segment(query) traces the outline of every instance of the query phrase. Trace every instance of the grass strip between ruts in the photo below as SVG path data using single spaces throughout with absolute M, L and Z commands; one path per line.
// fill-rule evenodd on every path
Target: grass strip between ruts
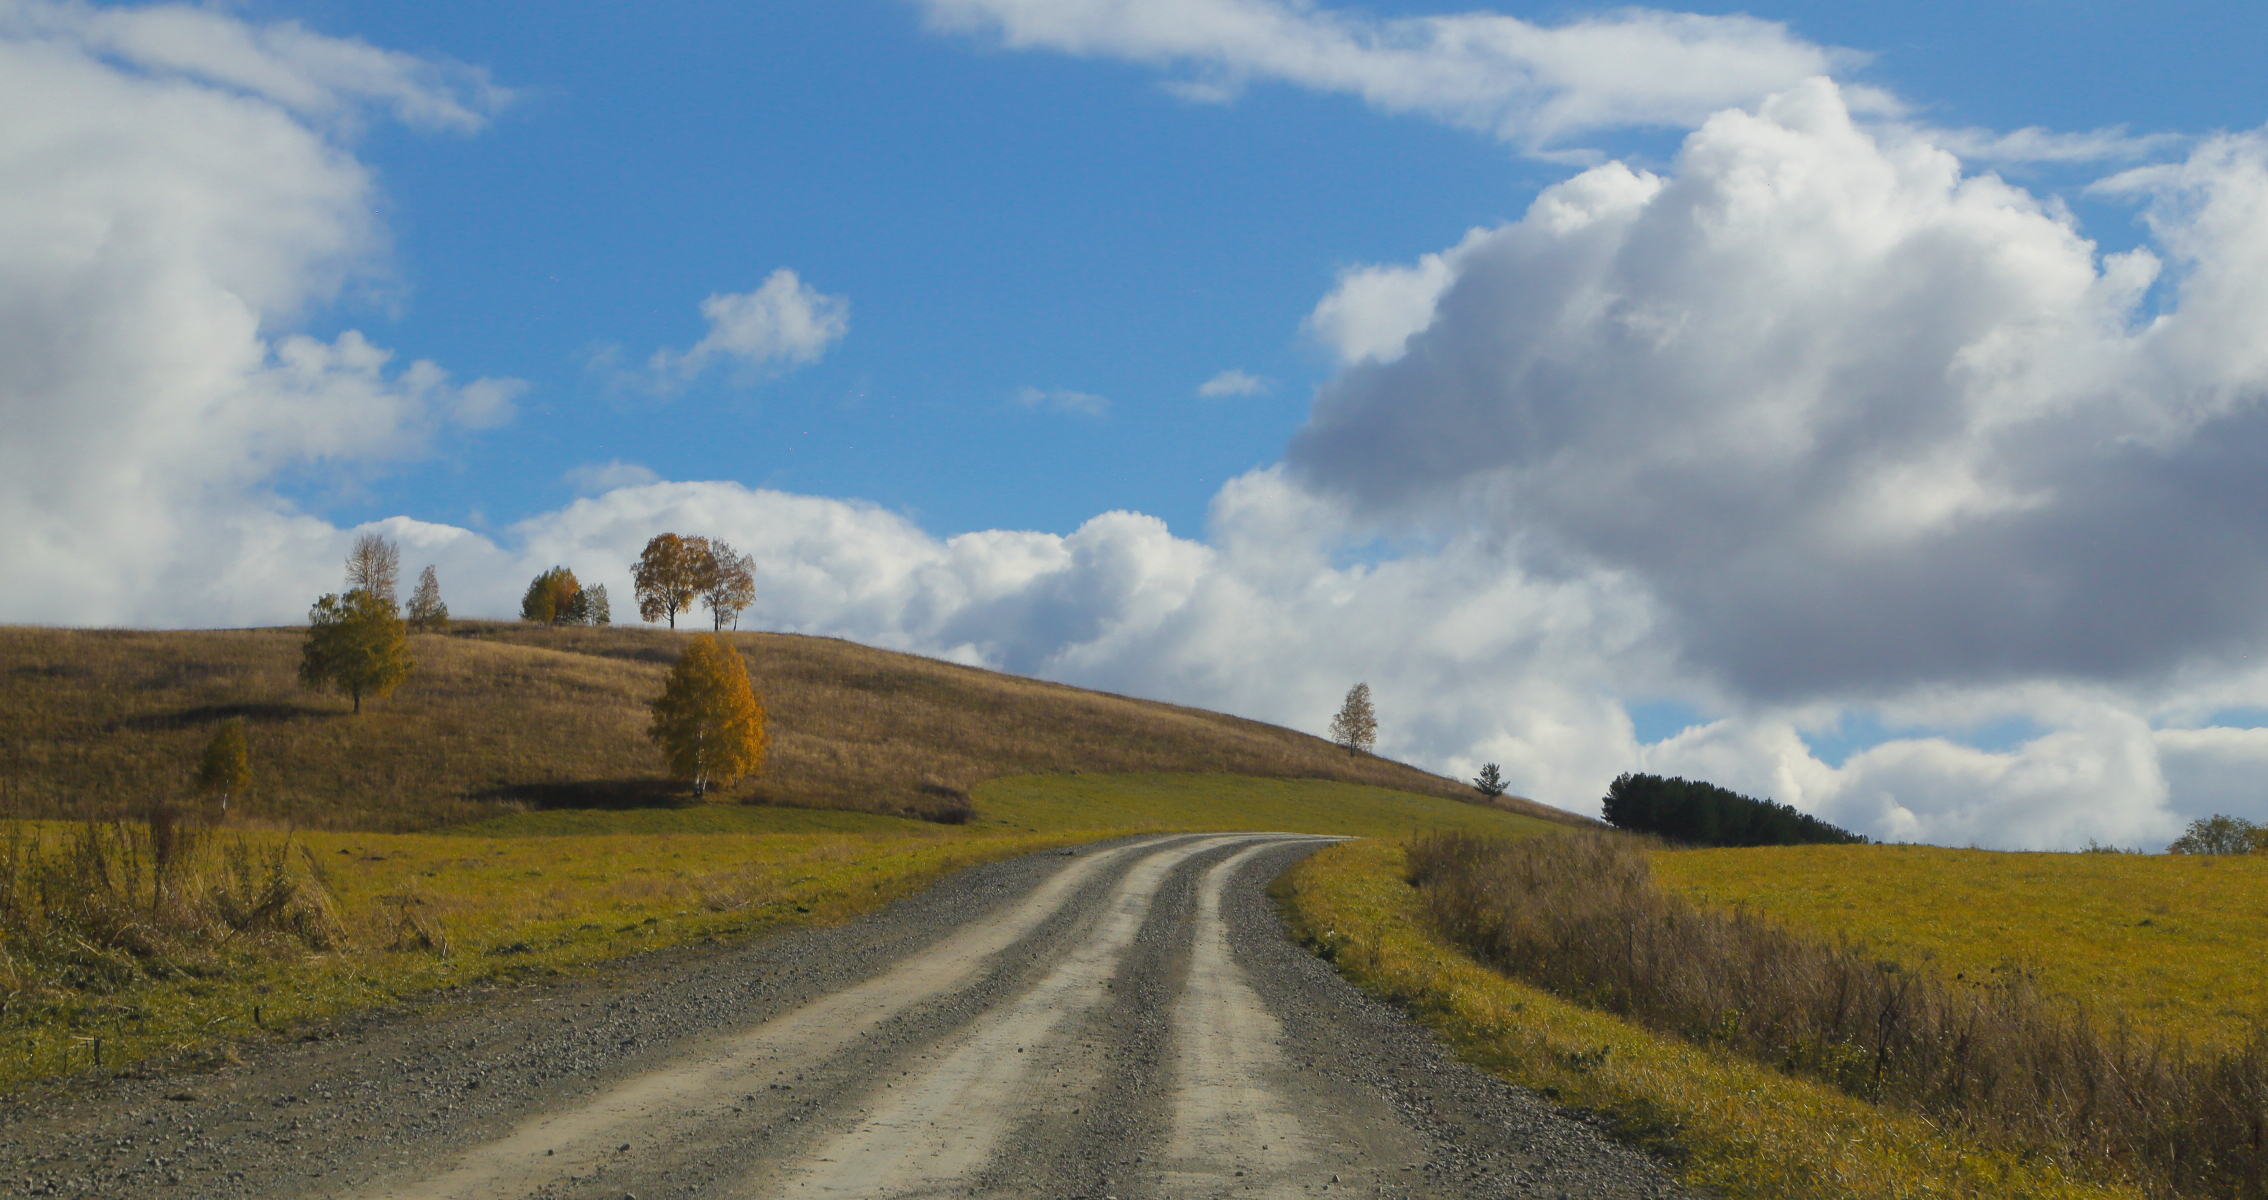
M 1663 1155 L 1683 1181 L 1727 1197 L 1783 1200 L 1883 1200 L 1933 1197 L 1980 1197 L 2062 1200 L 2141 1196 L 2137 1191 L 2075 1179 L 2040 1157 L 1978 1144 L 1912 1114 L 1885 1109 L 1728 1053 L 1657 1034 L 1510 979 L 1477 963 L 1427 926 L 1416 890 L 1405 880 L 1403 843 L 1368 839 L 1332 847 L 1301 861 L 1272 888 L 1294 934 L 1366 991 L 1401 1004 L 1470 1063 L 1568 1106 L 1601 1114 L 1619 1138 Z

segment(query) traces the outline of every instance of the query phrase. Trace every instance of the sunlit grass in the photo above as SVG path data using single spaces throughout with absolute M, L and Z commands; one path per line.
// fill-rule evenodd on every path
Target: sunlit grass
M 2131 1190 L 2072 1179 L 2052 1165 L 1948 1135 L 1920 1117 L 1893 1112 L 1720 1051 L 1656 1034 L 1487 970 L 1428 928 L 1416 892 L 1405 880 L 1402 844 L 1378 839 L 1332 847 L 1299 863 L 1276 883 L 1275 892 L 1297 937 L 1333 958 L 1343 974 L 1372 993 L 1402 1002 L 1470 1062 L 1567 1105 L 1598 1112 L 1626 1139 L 1663 1154 L 1684 1181 L 1727 1197 L 1761 1200 L 1882 1200 L 1929 1197 L 2026 1197 L 2049 1200 L 2140 1196 Z
M 1743 906 L 1816 934 L 1860 939 L 1887 958 L 1934 967 L 1941 974 L 1985 978 L 2004 968 L 2033 971 L 2044 990 L 2083 1001 L 2103 1017 L 2123 1016 L 2142 1029 L 2211 1044 L 2236 1044 L 2268 1010 L 2268 857 L 2013 853 L 1912 846 L 1809 846 L 1660 852 L 1651 856 L 1658 881 L 1703 903 Z

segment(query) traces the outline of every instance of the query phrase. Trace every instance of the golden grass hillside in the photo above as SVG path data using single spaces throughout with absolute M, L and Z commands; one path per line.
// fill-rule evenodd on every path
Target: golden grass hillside
M 1916 846 L 1809 846 L 1657 852 L 1651 856 L 1658 881 L 1704 904 L 1741 907 L 1828 938 L 1855 938 L 1892 960 L 1929 965 L 1944 975 L 1988 981 L 2009 970 L 2030 971 L 2043 991 L 2081 1001 L 2104 1018 L 2128 1020 L 2141 1030 L 2206 1044 L 2237 1045 L 2268 1013 L 2268 856 L 2009 853 Z
M 644 628 L 557 628 L 468 621 L 443 634 L 412 637 L 416 671 L 389 699 L 368 701 L 357 717 L 343 697 L 303 690 L 295 680 L 302 635 L 296 630 L 158 632 L 4 628 L 0 640 L 0 815 L 55 817 L 129 811 L 185 796 L 200 751 L 218 723 L 234 716 L 248 723 L 257 782 L 243 815 L 304 828 L 411 831 L 541 808 L 601 808 L 679 802 L 681 789 L 661 778 L 660 758 L 645 737 L 646 707 L 687 634 Z M 732 636 L 770 713 L 771 757 L 767 770 L 726 797 L 748 802 L 903 814 L 952 812 L 976 783 L 1005 776 L 1073 772 L 1203 772 L 1334 780 L 1450 799 L 1479 801 L 1467 785 L 1258 721 L 1085 690 L 821 638 L 744 632 Z M 1504 809 L 1576 824 L 1580 818 L 1509 797 Z

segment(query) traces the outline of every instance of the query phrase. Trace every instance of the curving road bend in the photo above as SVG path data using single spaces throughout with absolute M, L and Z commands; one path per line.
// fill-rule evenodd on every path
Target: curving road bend
M 1448 1061 L 1428 1036 L 1361 996 L 1285 939 L 1263 886 L 1322 838 L 1258 833 L 1136 839 L 975 868 L 872 919 L 728 949 L 655 955 L 594 980 L 501 993 L 455 1011 L 356 1022 L 217 1075 L 138 1080 L 0 1104 L 0 1194 L 333 1197 L 381 1200 L 496 1200 L 507 1197 L 935 1197 L 1684 1196 L 1655 1165 L 1524 1092 Z

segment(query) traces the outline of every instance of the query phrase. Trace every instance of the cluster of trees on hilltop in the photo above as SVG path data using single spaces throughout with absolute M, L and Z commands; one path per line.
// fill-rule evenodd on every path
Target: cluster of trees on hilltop
M 611 624 L 611 604 L 605 585 L 597 583 L 586 588 L 578 581 L 573 571 L 563 566 L 556 566 L 534 578 L 523 597 L 521 614 L 524 621 L 552 625 L 576 625 L 603 626 Z
M 721 633 L 729 621 L 736 629 L 739 614 L 752 604 L 755 596 L 754 557 L 738 553 L 724 540 L 664 533 L 652 537 L 631 569 L 641 618 L 650 623 L 666 619 L 673 630 L 677 613 L 690 611 L 696 599 L 711 611 L 715 630 Z
M 1864 844 L 1869 840 L 1772 800 L 1757 800 L 1704 781 L 1626 773 L 1614 779 L 1602 804 L 1606 822 L 1620 829 L 1653 834 L 1675 842 L 1705 846 L 1754 846 L 1810 844 Z
M 306 687 L 335 689 L 351 696 L 358 714 L 365 694 L 384 698 L 410 674 L 409 629 L 441 629 L 448 619 L 433 567 L 425 568 L 405 622 L 396 598 L 399 548 L 377 533 L 357 538 L 346 560 L 346 591 L 321 597 L 312 608 L 299 675 Z M 761 769 L 766 749 L 765 712 L 738 653 L 725 639 L 702 634 L 690 643 L 669 675 L 664 694 L 653 701 L 649 737 L 660 747 L 673 775 L 691 782 L 696 795 Z M 754 600 L 753 560 L 720 541 L 663 534 L 653 538 L 635 569 L 641 613 L 649 621 L 673 617 L 699 599 L 713 612 L 719 629 Z M 612 616 L 604 585 L 583 587 L 568 568 L 556 566 L 535 578 L 523 598 L 522 619 L 550 624 L 608 625 Z M 249 749 L 241 722 L 227 722 L 217 731 L 199 768 L 199 790 L 221 797 L 222 807 L 251 784 Z

